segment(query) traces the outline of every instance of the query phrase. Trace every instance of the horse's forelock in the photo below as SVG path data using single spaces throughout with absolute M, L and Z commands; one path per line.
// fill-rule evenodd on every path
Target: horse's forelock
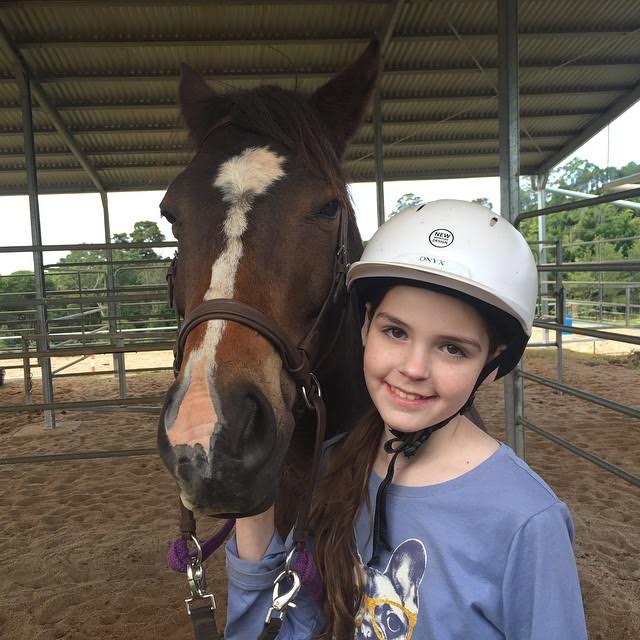
M 336 151 L 333 134 L 329 126 L 317 110 L 304 95 L 275 86 L 263 86 L 249 91 L 220 95 L 211 95 L 207 100 L 206 108 L 202 110 L 202 117 L 208 121 L 200 123 L 198 128 L 204 131 L 213 126 L 223 118 L 229 118 L 231 123 L 245 130 L 255 132 L 296 153 L 296 161 L 301 163 L 306 173 L 318 176 L 327 181 L 337 190 L 345 190 L 345 181 L 341 166 L 341 159 Z

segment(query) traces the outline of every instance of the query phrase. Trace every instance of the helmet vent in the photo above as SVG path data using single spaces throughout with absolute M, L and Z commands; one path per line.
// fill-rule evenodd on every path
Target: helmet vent
M 495 225 L 498 221 L 498 216 L 495 215 L 490 218 L 490 222 L 489 223 L 491 227 L 495 226 Z

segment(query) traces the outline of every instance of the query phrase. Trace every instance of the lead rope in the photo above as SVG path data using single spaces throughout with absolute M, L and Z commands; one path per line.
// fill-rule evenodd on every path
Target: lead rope
M 302 583 L 299 573 L 293 568 L 293 559 L 295 554 L 303 555 L 309 533 L 309 522 L 312 494 L 319 471 L 326 426 L 326 410 L 317 379 L 312 375 L 312 383 L 309 388 L 302 386 L 302 394 L 308 408 L 314 411 L 316 415 L 316 429 L 313 458 L 309 480 L 306 489 L 306 493 L 300 503 L 301 505 L 293 532 L 293 547 L 287 556 L 283 570 L 274 581 L 272 603 L 265 618 L 263 630 L 257 640 L 271 640 L 276 638 L 282 626 L 288 607 L 295 608 L 295 600 L 300 590 Z
M 187 579 L 191 596 L 185 600 L 186 609 L 191 621 L 195 640 L 220 640 L 221 637 L 217 629 L 215 618 L 216 603 L 214 595 L 208 590 L 203 564 L 203 554 L 202 547 L 196 535 L 196 523 L 192 512 L 184 506 L 180 499 L 180 510 L 181 514 L 180 527 L 182 538 L 186 546 L 187 540 L 191 540 L 195 546 L 196 550 L 194 554 L 189 557 L 186 567 Z

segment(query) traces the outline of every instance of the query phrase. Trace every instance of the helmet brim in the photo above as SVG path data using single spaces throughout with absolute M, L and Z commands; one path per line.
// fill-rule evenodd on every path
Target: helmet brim
M 503 311 L 517 319 L 525 335 L 530 338 L 531 333 L 524 310 L 515 301 L 504 298 L 504 294 L 499 294 L 487 287 L 479 287 L 476 283 L 461 275 L 430 268 L 426 266 L 419 268 L 413 265 L 409 267 L 403 263 L 383 262 L 355 262 L 349 270 L 347 278 L 347 289 L 357 285 L 358 280 L 367 280 L 371 278 L 398 278 L 429 283 L 456 290 L 483 301 Z

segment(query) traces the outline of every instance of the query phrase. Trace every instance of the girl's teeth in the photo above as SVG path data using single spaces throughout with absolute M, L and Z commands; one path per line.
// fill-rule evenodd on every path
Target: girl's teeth
M 394 392 L 401 398 L 404 399 L 413 400 L 417 400 L 423 397 L 424 396 L 414 394 L 406 393 L 403 391 L 395 387 L 393 387 Z

